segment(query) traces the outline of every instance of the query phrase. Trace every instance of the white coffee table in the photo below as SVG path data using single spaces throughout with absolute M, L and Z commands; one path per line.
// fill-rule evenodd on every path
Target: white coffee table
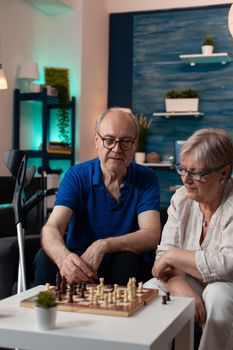
M 172 297 L 172 300 L 165 305 L 162 304 L 160 297 L 138 312 L 130 317 L 122 317 L 106 316 L 90 314 L 72 313 L 59 311 L 57 317 L 56 329 L 49 331 L 37 331 L 35 327 L 35 317 L 34 310 L 20 307 L 19 301 L 31 296 L 40 291 L 44 287 L 38 286 L 18 295 L 13 296 L 0 301 L 0 346 L 14 348 L 37 350 L 138 350 L 165 350 L 175 336 L 176 349 L 183 350 L 193 350 L 194 312 L 194 300 L 190 298 Z

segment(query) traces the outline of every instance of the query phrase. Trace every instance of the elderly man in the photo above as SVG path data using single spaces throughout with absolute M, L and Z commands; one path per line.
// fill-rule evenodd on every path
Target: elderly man
M 158 180 L 153 170 L 132 162 L 139 134 L 139 127 L 136 118 L 130 110 L 118 108 L 111 108 L 102 113 L 96 122 L 95 137 L 95 142 L 99 157 L 76 165 L 69 169 L 61 182 L 53 210 L 47 222 L 42 230 L 42 247 L 35 260 L 36 271 L 35 276 L 35 284 L 55 283 L 56 270 L 59 269 L 61 273 L 69 282 L 94 280 L 98 277 L 104 277 L 107 283 L 116 283 L 125 285 L 130 277 L 135 277 L 139 281 L 146 281 L 151 273 L 154 257 L 150 252 L 154 250 L 160 238 L 159 189 Z

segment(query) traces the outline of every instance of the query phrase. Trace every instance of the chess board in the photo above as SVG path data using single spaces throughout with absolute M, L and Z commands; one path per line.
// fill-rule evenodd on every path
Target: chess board
M 63 294 L 61 300 L 57 300 L 58 310 L 71 312 L 86 313 L 106 315 L 128 317 L 144 307 L 151 301 L 157 297 L 158 297 L 158 290 L 154 289 L 140 288 L 136 288 L 133 296 L 127 297 L 127 287 L 121 286 L 117 286 L 117 298 L 113 298 L 114 291 L 113 286 L 108 285 L 104 285 L 102 295 L 102 297 L 95 297 L 99 285 L 95 284 L 87 284 L 86 289 L 80 296 L 80 293 L 72 295 L 72 303 L 69 299 L 69 291 Z M 35 306 L 35 296 L 31 297 L 32 298 L 25 299 L 20 302 L 20 306 L 31 308 Z M 49 288 L 55 291 L 56 287 L 51 287 Z

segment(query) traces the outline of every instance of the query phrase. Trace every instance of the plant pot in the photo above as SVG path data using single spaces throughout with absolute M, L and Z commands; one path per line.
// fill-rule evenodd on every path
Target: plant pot
M 141 164 L 145 162 L 146 158 L 146 153 L 144 152 L 136 152 L 135 155 L 135 162 L 139 164 Z
M 198 110 L 199 99 L 197 98 L 166 98 L 165 100 L 165 104 L 166 112 L 197 112 Z
M 56 321 L 57 307 L 57 306 L 49 308 L 45 308 L 36 306 L 34 307 L 35 311 L 36 321 L 36 326 L 37 330 L 41 331 L 45 330 L 49 330 L 55 328 Z
M 213 53 L 214 47 L 211 45 L 202 45 L 201 50 L 202 50 L 202 54 L 205 55 L 211 55 Z

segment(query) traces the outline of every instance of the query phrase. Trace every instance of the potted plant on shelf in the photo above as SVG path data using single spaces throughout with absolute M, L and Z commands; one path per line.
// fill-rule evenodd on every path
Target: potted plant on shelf
M 136 150 L 135 155 L 135 159 L 136 163 L 144 163 L 146 158 L 146 151 L 147 133 L 149 128 L 150 128 L 152 121 L 152 119 L 150 119 L 142 114 L 138 117 L 139 129 L 139 136 Z
M 67 144 L 70 144 L 69 126 L 70 120 L 69 109 L 68 111 L 69 97 L 68 92 L 66 88 L 62 86 L 57 86 L 56 88 L 58 92 L 59 105 L 59 109 L 57 110 L 58 124 L 57 122 L 59 133 L 59 137 L 61 141 Z
M 51 86 L 56 89 L 57 93 L 58 102 L 57 117 L 57 123 L 59 134 L 59 138 L 61 143 L 70 144 L 70 135 L 69 131 L 70 121 L 70 114 L 68 109 L 70 101 L 69 75 L 69 70 L 65 68 L 60 68 L 46 67 L 44 68 L 45 74 L 45 79 L 46 85 Z
M 56 295 L 53 291 L 48 289 L 40 292 L 36 295 L 35 299 L 36 321 L 37 326 L 38 330 L 47 330 L 55 328 L 56 317 L 57 309 Z
M 189 113 L 198 111 L 199 99 L 199 97 L 197 91 L 192 89 L 187 89 L 183 90 L 171 90 L 166 93 L 165 104 L 166 113 L 167 112 L 171 112 L 175 113 L 180 112 L 189 112 Z
M 214 41 L 212 36 L 210 35 L 206 35 L 203 40 L 203 45 L 201 46 L 202 54 L 205 55 L 211 55 L 213 53 L 214 47 Z

